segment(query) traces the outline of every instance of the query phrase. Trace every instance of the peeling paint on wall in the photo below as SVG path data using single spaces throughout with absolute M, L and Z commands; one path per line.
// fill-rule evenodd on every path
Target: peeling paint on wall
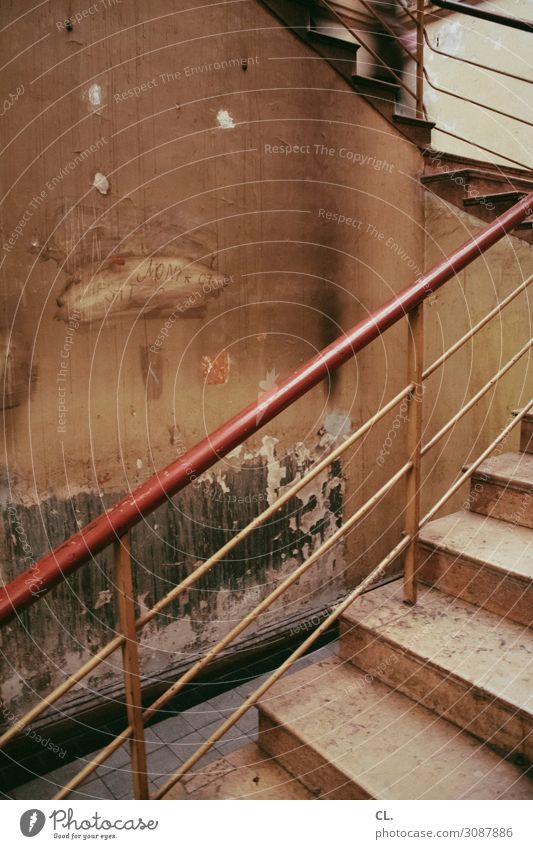
M 135 256 L 123 258 L 123 262 L 110 264 L 103 268 L 100 263 L 87 265 L 80 270 L 77 276 L 69 281 L 57 300 L 58 308 L 56 318 L 65 321 L 75 311 L 79 312 L 81 324 L 99 320 L 111 315 L 136 315 L 165 316 L 170 314 L 177 317 L 204 304 L 208 296 L 229 284 L 227 277 L 215 274 L 207 266 L 182 256 L 155 255 L 147 258 Z
M 293 571 L 341 522 L 344 484 L 339 463 L 335 463 L 279 511 L 275 518 L 258 529 L 151 623 L 142 636 L 142 667 L 145 674 L 161 674 L 172 664 L 207 648 L 227 630 L 227 622 L 242 617 L 286 575 Z M 149 519 L 131 530 L 131 543 L 134 568 L 134 593 L 140 612 L 156 601 L 222 545 L 302 475 L 323 451 L 318 437 L 314 449 L 298 444 L 280 459 L 277 455 L 278 439 L 266 435 L 257 451 L 238 452 L 242 466 L 204 474 L 199 486 L 189 488 L 158 509 Z M 117 611 L 114 601 L 112 552 L 107 550 L 48 595 L 48 606 L 24 611 L 20 622 L 0 632 L 0 641 L 9 639 L 10 655 L 17 658 L 17 669 L 24 668 L 24 678 L 13 682 L 8 674 L 3 683 L 18 711 L 33 702 L 34 692 L 56 684 L 67 670 L 73 669 L 115 634 Z M 61 500 L 55 497 L 35 505 L 17 505 L 16 517 L 25 529 L 28 542 L 35 556 L 62 541 L 77 528 L 80 514 L 85 523 L 103 510 L 102 498 L 96 493 L 81 493 Z M 342 543 L 321 558 L 319 574 L 315 571 L 262 618 L 257 628 L 278 621 L 280 616 L 307 611 L 310 600 L 327 605 L 342 592 L 344 564 Z M 4 512 L 5 540 L 9 556 L 7 581 L 25 565 L 19 536 L 12 527 L 13 515 Z M 91 676 L 90 684 L 96 691 L 103 686 L 121 684 L 120 665 L 105 664 Z M 43 665 L 34 645 L 38 645 L 47 658 L 47 682 L 43 682 Z M 109 493 L 103 503 L 112 504 L 121 493 Z M 50 624 L 59 618 L 64 626 L 59 633 Z

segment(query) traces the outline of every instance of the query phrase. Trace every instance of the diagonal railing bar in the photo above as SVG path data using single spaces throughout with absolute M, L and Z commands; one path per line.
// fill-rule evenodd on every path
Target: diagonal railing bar
M 528 126 L 533 126 L 533 122 L 527 120 L 516 115 L 478 101 L 461 94 L 456 93 L 449 89 L 441 87 L 434 83 L 424 68 L 424 77 L 429 86 L 433 89 L 459 100 L 502 116 L 511 119 Z
M 412 52 L 402 40 L 398 38 L 398 34 L 394 32 L 392 28 L 370 3 L 365 0 L 360 0 L 360 2 L 371 14 L 371 15 L 377 19 L 387 32 L 389 36 L 395 40 L 400 48 L 405 52 L 416 62 L 417 58 L 415 53 Z
M 137 631 L 141 630 L 201 577 L 224 558 L 256 529 L 275 514 L 323 471 L 339 458 L 358 441 L 376 424 L 413 390 L 413 385 L 409 384 L 381 408 L 364 424 L 348 437 L 328 455 L 292 485 L 268 507 L 237 533 L 214 554 L 192 572 L 148 610 L 136 622 Z M 0 749 L 38 718 L 51 706 L 126 642 L 125 638 L 120 634 L 103 647 L 37 705 L 23 716 L 6 732 L 0 738 Z
M 407 473 L 413 464 L 409 461 L 402 467 L 372 496 L 295 570 L 289 575 L 245 617 L 220 640 L 198 661 L 191 667 L 143 712 L 143 719 L 146 724 L 166 703 L 172 699 L 266 610 L 289 588 L 300 578 L 326 553 L 341 539 L 369 512 L 378 504 Z M 64 798 L 77 787 L 102 763 L 118 748 L 114 739 L 108 746 L 100 751 L 95 759 L 87 764 L 79 773 L 70 780 L 55 798 Z M 120 735 L 121 743 L 134 732 L 130 724 Z
M 459 420 L 476 405 L 481 398 L 497 385 L 499 380 L 533 347 L 533 337 L 486 383 L 453 417 L 421 448 L 421 455 L 423 456 L 435 446 L 445 434 L 449 432 Z
M 413 391 L 413 384 L 409 384 L 381 408 L 373 416 L 295 483 L 273 503 L 241 530 L 237 534 L 140 617 L 136 623 L 136 628 L 140 631 L 181 594 L 210 569 L 219 562 L 258 527 L 270 518 L 322 472 L 359 440 L 401 401 Z M 24 730 L 100 664 L 124 644 L 124 637 L 119 635 L 112 640 L 21 718 L 0 737 L 0 749 Z M 492 309 L 465 334 L 423 371 L 422 379 L 426 380 L 430 376 L 494 317 L 498 314 L 533 282 L 532 274 Z M 464 408 L 449 423 L 421 449 L 423 456 L 468 409 Z M 492 384 L 490 380 L 468 408 L 472 407 Z M 500 372 L 500 377 L 515 362 L 514 358 Z M 525 353 L 525 348 L 517 357 Z
M 381 307 L 302 366 L 264 397 L 239 412 L 189 450 L 75 534 L 53 551 L 46 555 L 0 590 L 0 624 L 6 623 L 63 580 L 67 576 L 124 534 L 144 517 L 188 485 L 194 479 L 291 405 L 374 340 L 509 232 L 529 214 L 533 207 L 533 193 L 530 193 L 428 272 L 393 297 Z
M 487 459 L 497 446 L 503 442 L 514 428 L 528 413 L 533 406 L 533 398 L 527 404 L 501 432 L 498 436 L 482 453 L 454 483 L 447 491 L 420 521 L 420 529 L 422 529 L 462 486 L 484 461 Z

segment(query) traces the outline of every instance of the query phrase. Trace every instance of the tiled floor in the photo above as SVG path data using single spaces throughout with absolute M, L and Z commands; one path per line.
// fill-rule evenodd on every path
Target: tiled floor
M 150 787 L 152 792 L 190 756 L 270 673 L 265 673 L 188 710 L 163 720 L 147 729 L 145 733 Z M 129 747 L 126 743 L 91 775 L 88 781 L 70 795 L 70 799 L 132 799 Z M 93 755 L 87 755 L 23 785 L 10 792 L 10 798 L 36 800 L 49 799 L 91 759 Z M 199 772 L 208 764 L 257 739 L 257 709 L 251 708 L 211 749 L 194 767 L 194 771 Z M 333 642 L 299 660 L 293 667 L 295 671 L 318 661 L 337 654 L 338 643 Z

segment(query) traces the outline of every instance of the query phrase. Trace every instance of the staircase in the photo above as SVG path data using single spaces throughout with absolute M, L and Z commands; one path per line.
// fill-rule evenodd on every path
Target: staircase
M 426 149 L 430 144 L 434 122 L 415 117 L 413 106 L 401 103 L 401 88 L 399 84 L 358 73 L 357 64 L 357 55 L 360 45 L 351 31 L 327 8 L 311 0 L 261 0 L 265 5 L 289 28 L 312 49 L 326 60 L 354 89 L 359 94 L 403 135 L 422 150 Z
M 522 421 L 521 450 L 490 457 L 471 478 L 470 508 L 431 522 L 420 533 L 417 554 L 419 577 L 423 585 L 416 607 L 403 604 L 401 582 L 387 583 L 357 600 L 341 618 L 339 656 L 314 664 L 282 679 L 259 702 L 259 750 L 248 746 L 231 764 L 219 762 L 208 766 L 205 784 L 218 780 L 217 797 L 282 798 L 377 799 L 533 799 L 533 777 L 528 767 L 533 759 L 533 589 L 533 414 Z M 167 798 L 184 798 L 183 788 L 171 791 Z

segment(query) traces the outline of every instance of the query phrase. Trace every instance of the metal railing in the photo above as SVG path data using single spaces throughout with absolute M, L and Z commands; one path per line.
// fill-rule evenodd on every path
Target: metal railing
M 367 33 L 371 35 L 379 35 L 394 39 L 397 46 L 407 59 L 414 62 L 415 70 L 416 92 L 404 81 L 408 75 L 405 70 L 387 68 L 401 90 L 411 96 L 414 101 L 416 118 L 432 118 L 424 104 L 424 83 L 433 90 L 491 113 L 530 127 L 533 123 L 523 117 L 458 93 L 449 88 L 438 85 L 429 74 L 425 61 L 425 53 L 426 49 L 449 60 L 467 64 L 500 76 L 522 82 L 532 84 L 532 80 L 510 72 L 493 68 L 486 64 L 462 57 L 439 49 L 432 44 L 427 33 L 426 21 L 437 18 L 432 10 L 428 9 L 425 0 L 417 0 L 415 12 L 402 5 L 402 11 L 412 22 L 416 34 L 415 51 L 411 50 L 370 0 L 359 0 L 363 6 L 381 27 L 381 33 Z M 457 3 L 446 0 L 437 0 L 433 4 L 446 10 L 468 14 L 501 25 L 511 26 L 522 31 L 533 32 L 533 24 L 513 17 L 497 14 L 461 3 Z M 478 140 L 466 137 L 447 128 L 436 122 L 435 129 L 443 134 L 525 169 L 529 170 L 533 166 L 508 156 L 501 152 L 482 144 Z M 355 30 L 339 12 L 326 0 L 321 0 L 321 4 L 333 15 L 372 56 L 379 64 L 383 64 L 383 60 L 378 51 L 371 46 L 360 28 Z
M 113 544 L 120 633 L 6 731 L 0 739 L 1 748 L 23 732 L 109 656 L 122 648 L 127 726 L 53 797 L 62 800 L 78 787 L 126 741 L 131 740 L 133 796 L 140 799 L 149 797 L 144 731 L 146 724 L 250 625 L 379 504 L 400 481 L 407 483 L 403 537 L 370 573 L 285 660 L 158 790 L 154 798 L 162 798 L 287 670 L 395 560 L 404 555 L 404 599 L 412 605 L 417 599 L 415 549 L 418 533 L 520 421 L 533 406 L 533 398 L 424 516 L 420 515 L 421 464 L 422 459 L 533 346 L 532 338 L 424 445 L 422 439 L 424 382 L 443 364 L 532 283 L 533 276 L 524 281 L 427 368 L 423 363 L 423 306 L 425 299 L 507 234 L 532 211 L 533 198 L 531 193 L 371 315 L 314 357 L 265 397 L 247 407 L 132 493 L 4 587 L 0 593 L 0 624 L 5 624 L 108 545 Z M 405 316 L 410 326 L 408 384 L 341 444 L 303 476 L 265 510 L 140 617 L 136 620 L 128 530 L 135 524 L 256 431 Z M 201 658 L 145 709 L 142 703 L 138 636 L 145 626 L 297 494 L 403 401 L 407 406 L 407 458 L 405 463 L 306 559 Z

